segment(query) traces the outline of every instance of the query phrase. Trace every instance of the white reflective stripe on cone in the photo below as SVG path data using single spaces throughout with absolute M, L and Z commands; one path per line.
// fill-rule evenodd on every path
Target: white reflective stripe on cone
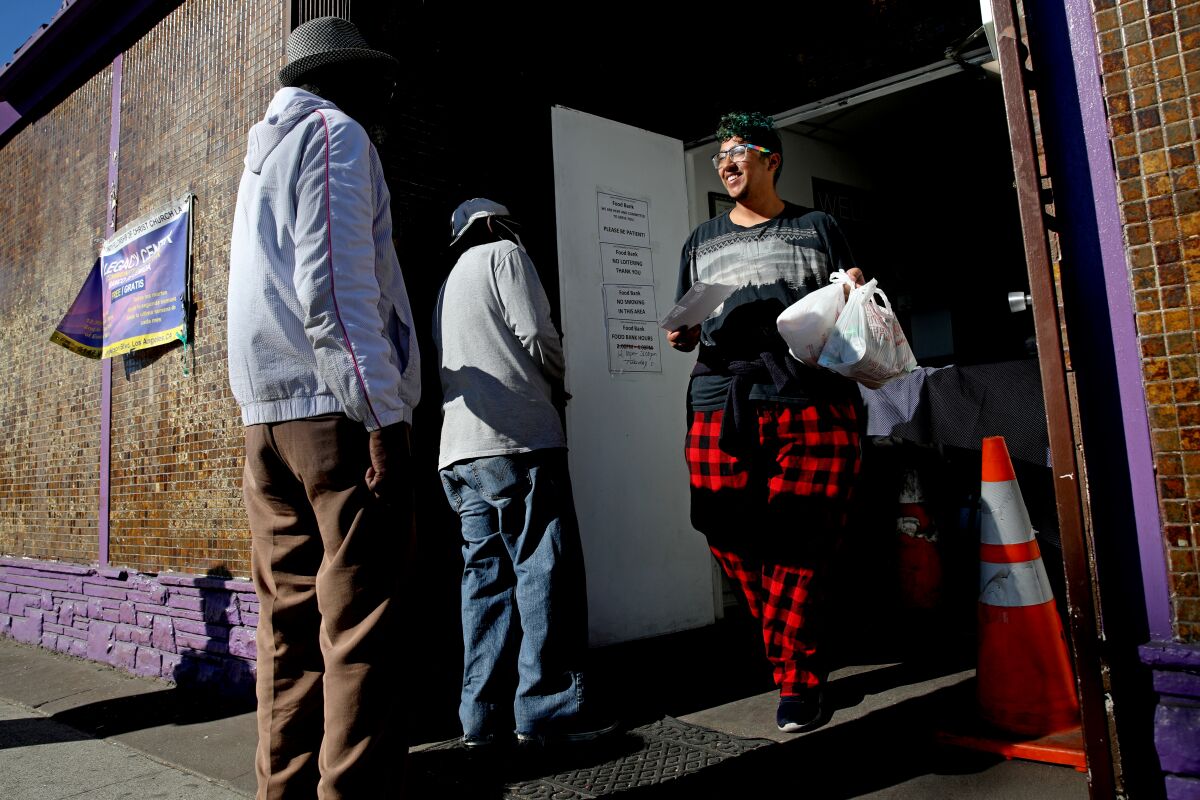
M 1053 593 L 1041 558 L 1030 561 L 1013 563 L 999 563 L 981 562 L 981 577 L 980 602 L 988 605 L 1002 607 L 1016 607 L 1040 605 L 1053 600 Z
M 1000 545 L 1025 543 L 1034 539 L 1033 529 L 1018 484 L 1014 480 L 999 482 L 983 482 L 981 486 L 981 498 L 980 534 L 982 544 Z

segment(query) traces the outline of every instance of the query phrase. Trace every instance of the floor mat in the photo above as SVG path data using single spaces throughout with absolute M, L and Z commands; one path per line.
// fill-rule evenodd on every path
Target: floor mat
M 678 780 L 772 743 L 768 740 L 741 738 L 666 717 L 651 723 L 612 735 L 597 742 L 528 753 L 522 748 L 505 748 L 492 754 L 468 751 L 455 741 L 433 745 L 412 753 L 411 761 L 413 797 L 460 797 L 532 800 L 586 800 L 614 795 Z

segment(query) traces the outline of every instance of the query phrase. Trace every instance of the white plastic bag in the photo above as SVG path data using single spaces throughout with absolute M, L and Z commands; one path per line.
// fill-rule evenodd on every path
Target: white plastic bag
M 870 388 L 877 388 L 917 367 L 915 358 L 885 294 L 877 288 L 877 279 L 872 279 L 862 286 L 852 290 L 818 359 L 818 364 L 848 377 Z M 877 295 L 883 303 L 875 302 Z
M 809 293 L 783 311 L 777 319 L 777 328 L 794 358 L 810 365 L 817 365 L 819 357 L 846 301 L 843 284 L 852 283 L 844 271 L 839 270 L 830 275 L 830 284 Z

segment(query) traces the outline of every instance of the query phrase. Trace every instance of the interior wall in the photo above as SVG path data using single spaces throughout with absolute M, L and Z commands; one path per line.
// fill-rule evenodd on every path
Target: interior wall
M 860 157 L 851 151 L 834 145 L 798 135 L 787 130 L 780 130 L 785 166 L 778 185 L 780 196 L 787 201 L 810 207 L 814 205 L 812 178 L 816 177 L 870 190 L 874 185 L 871 171 L 865 167 Z M 687 151 L 685 155 L 689 182 L 689 221 L 693 227 L 710 218 L 709 207 L 709 193 L 727 194 L 710 160 L 719 147 L 718 143 L 711 142 Z

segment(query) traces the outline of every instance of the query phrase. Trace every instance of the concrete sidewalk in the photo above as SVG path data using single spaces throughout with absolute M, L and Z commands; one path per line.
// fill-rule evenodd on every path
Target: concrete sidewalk
M 1072 769 L 1014 761 L 933 746 L 931 732 L 939 713 L 969 701 L 973 673 L 953 664 L 857 664 L 831 674 L 832 721 L 822 729 L 798 736 L 782 734 L 774 727 L 775 694 L 744 658 L 724 659 L 733 649 L 718 630 L 597 651 L 597 670 L 621 691 L 610 701 L 629 728 L 668 716 L 728 734 L 777 742 L 683 777 L 620 794 L 631 796 L 676 797 L 805 795 L 813 797 L 1086 799 L 1086 778 Z M 0 796 L 9 800 L 77 798 L 231 798 L 253 795 L 254 720 L 250 703 L 203 696 L 161 682 L 131 677 L 102 666 L 0 639 Z M 418 784 L 421 797 L 455 797 L 456 781 L 439 770 L 488 769 L 462 760 L 452 747 L 426 741 L 413 747 L 414 773 L 424 768 L 428 780 Z M 714 655 L 695 681 L 711 683 L 715 690 L 701 697 L 686 680 L 669 684 L 671 667 L 693 650 Z M 472 790 L 470 797 L 504 797 L 504 783 L 500 777 L 484 791 Z M 453 719 L 421 728 L 445 739 L 453 735 Z

